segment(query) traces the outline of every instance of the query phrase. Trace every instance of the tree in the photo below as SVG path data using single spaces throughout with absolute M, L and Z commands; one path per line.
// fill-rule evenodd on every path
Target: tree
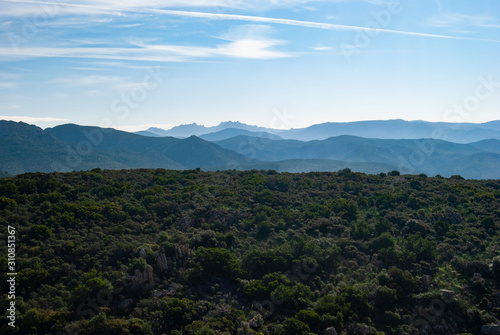
M 231 279 L 237 278 L 243 275 L 243 271 L 240 263 L 236 257 L 226 249 L 220 248 L 210 248 L 200 247 L 195 253 L 195 262 L 199 264 L 201 267 L 203 275 Z

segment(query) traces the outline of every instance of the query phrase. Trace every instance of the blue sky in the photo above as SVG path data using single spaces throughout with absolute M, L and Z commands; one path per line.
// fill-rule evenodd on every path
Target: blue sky
M 500 119 L 500 3 L 496 0 L 473 1 L 455 0 L 332 0 L 318 1 L 296 0 L 142 0 L 79 0 L 66 3 L 62 1 L 0 1 L 0 119 L 20 120 L 44 127 L 65 123 L 108 126 L 126 130 L 139 130 L 154 126 L 166 128 L 174 125 L 192 123 L 211 125 L 230 120 L 274 128 L 298 128 L 317 123 L 365 120 L 396 119 L 456 122 L 482 122 Z

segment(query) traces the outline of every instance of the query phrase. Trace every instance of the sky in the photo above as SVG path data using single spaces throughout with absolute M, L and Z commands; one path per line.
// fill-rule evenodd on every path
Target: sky
M 319 1 L 297 0 L 116 0 L 34 1 L 0 0 L 0 119 L 22 121 L 44 128 L 66 123 L 110 127 L 130 131 L 144 130 L 152 126 L 167 129 L 175 125 L 195 123 L 212 126 L 224 121 L 236 121 L 272 128 L 299 128 L 319 123 L 395 119 L 477 123 L 500 119 L 500 2 L 496 0 L 329 0 Z

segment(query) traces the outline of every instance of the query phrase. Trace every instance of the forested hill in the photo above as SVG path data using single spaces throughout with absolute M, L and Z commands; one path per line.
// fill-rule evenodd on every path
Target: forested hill
M 492 325 L 500 319 L 500 205 L 500 181 L 475 181 L 463 179 L 389 174 L 367 175 L 346 170 L 335 173 L 280 174 L 273 171 L 234 171 L 220 172 L 153 170 L 133 170 L 111 171 L 96 169 L 91 171 L 67 173 L 31 173 L 0 179 L 0 246 L 5 251 L 9 224 L 16 229 L 16 334 L 325 334 L 390 334 L 481 334 L 499 330 Z M 7 310 L 7 253 L 0 253 L 0 308 Z M 0 333 L 11 334 L 11 328 L 2 321 Z

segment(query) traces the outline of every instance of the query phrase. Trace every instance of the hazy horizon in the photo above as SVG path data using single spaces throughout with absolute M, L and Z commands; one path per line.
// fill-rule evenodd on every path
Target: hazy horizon
M 240 121 L 228 120 L 217 122 L 213 124 L 203 124 L 195 122 L 172 125 L 157 125 L 153 124 L 149 125 L 108 127 L 118 130 L 129 132 L 133 132 L 146 131 L 151 128 L 156 128 L 164 130 L 168 130 L 176 127 L 183 126 L 195 125 L 209 128 L 218 126 L 227 123 L 237 123 L 244 124 L 248 126 L 254 126 L 264 128 L 279 130 L 287 130 L 307 128 L 315 125 L 327 123 L 336 123 L 343 124 L 347 123 L 368 122 L 400 121 L 409 122 L 427 122 L 434 123 L 434 121 L 420 120 L 390 119 L 380 120 L 382 119 L 374 119 L 372 120 L 342 121 L 343 122 L 331 121 L 326 121 L 326 122 L 310 124 L 303 127 L 277 128 L 269 128 L 264 126 L 253 124 L 248 124 Z M 21 117 L 16 120 L 5 118 L 0 118 L 0 120 L 18 122 L 22 122 L 34 125 L 44 129 L 46 129 L 68 124 L 75 124 L 79 126 L 100 127 L 100 125 L 82 124 L 67 122 L 63 122 L 50 126 L 44 126 L 39 122 L 33 122 Z M 457 122 L 457 124 L 482 124 L 492 122 L 500 121 L 500 119 L 487 121 L 483 122 Z

